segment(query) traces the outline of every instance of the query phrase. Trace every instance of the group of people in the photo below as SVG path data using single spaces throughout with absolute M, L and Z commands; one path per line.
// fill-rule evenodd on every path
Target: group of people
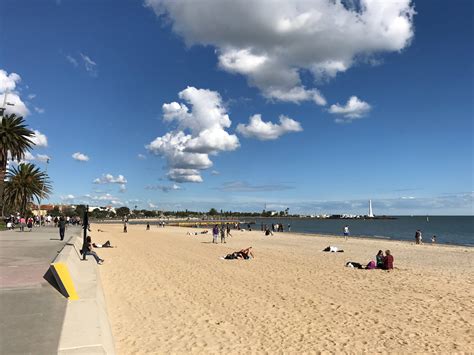
M 284 232 L 284 224 L 282 223 L 272 223 L 269 227 L 267 224 L 261 223 L 261 231 L 265 232 L 265 235 L 273 235 L 274 232 Z M 288 232 L 292 231 L 291 230 L 291 225 L 289 224 L 288 223 L 287 228 Z
M 394 258 L 390 250 L 386 250 L 385 253 L 380 249 L 376 256 L 376 261 L 372 260 L 365 266 L 357 262 L 348 261 L 345 266 L 349 267 L 361 269 L 374 269 L 391 270 L 395 267 L 393 266 L 394 262 Z
M 415 233 L 415 244 L 423 244 L 423 241 L 422 232 L 419 228 Z M 433 235 L 431 239 L 431 243 L 434 244 L 435 244 L 437 240 L 437 236 L 435 235 Z
M 212 238 L 212 243 L 218 243 L 219 234 L 221 239 L 221 243 L 226 243 L 226 237 L 232 237 L 231 232 L 231 225 L 228 223 L 224 224 L 221 224 L 220 228 L 219 225 L 215 224 L 212 230 L 213 240 Z
M 22 232 L 27 229 L 31 232 L 34 227 L 47 226 L 52 226 L 62 228 L 64 224 L 69 225 L 80 225 L 82 220 L 78 217 L 62 216 L 57 216 L 53 218 L 51 215 L 43 216 L 32 216 L 26 217 L 19 214 L 15 215 L 11 215 L 5 219 L 7 230 L 13 230 L 17 228 Z

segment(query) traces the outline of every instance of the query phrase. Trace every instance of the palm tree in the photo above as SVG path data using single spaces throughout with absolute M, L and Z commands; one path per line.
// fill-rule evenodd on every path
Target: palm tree
M 48 175 L 33 164 L 29 163 L 23 163 L 15 167 L 11 167 L 7 173 L 7 181 L 5 184 L 4 197 L 4 201 L 7 206 L 12 209 L 15 209 L 21 213 L 21 215 L 25 215 L 28 203 L 34 201 L 34 199 L 39 200 L 48 196 L 51 191 L 51 184 Z
M 1 121 L 0 126 L 0 200 L 3 194 L 4 182 L 8 157 L 8 152 L 10 152 L 11 158 L 13 160 L 20 160 L 24 158 L 26 152 L 30 150 L 34 144 L 31 139 L 34 135 L 34 132 L 27 128 L 24 120 L 22 116 L 17 117 L 14 113 L 10 115 L 5 115 Z

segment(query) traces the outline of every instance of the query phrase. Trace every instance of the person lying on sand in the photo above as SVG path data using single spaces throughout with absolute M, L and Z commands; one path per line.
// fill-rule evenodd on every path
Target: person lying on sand
M 251 249 L 252 249 L 252 247 L 248 247 L 248 248 L 237 251 L 227 255 L 223 258 L 226 259 L 243 259 L 247 260 L 250 259 L 255 258 L 255 257 Z
M 323 248 L 323 252 L 344 252 L 344 250 L 337 248 L 339 247 L 333 246 L 329 246 L 324 249 Z
M 92 243 L 92 246 L 95 248 L 114 248 L 114 246 L 111 246 L 111 245 L 110 241 L 106 241 L 104 244 L 94 243 Z

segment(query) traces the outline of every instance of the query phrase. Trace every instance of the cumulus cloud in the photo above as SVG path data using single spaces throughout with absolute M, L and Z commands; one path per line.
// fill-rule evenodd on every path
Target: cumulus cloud
M 26 116 L 30 114 L 30 112 L 25 103 L 21 99 L 18 91 L 16 91 L 17 86 L 21 80 L 20 74 L 12 73 L 8 74 L 5 70 L 0 69 L 0 99 L 2 103 L 6 94 L 7 96 L 7 104 L 5 108 L 5 114 L 15 114 L 19 116 Z
M 245 125 L 240 123 L 237 127 L 237 131 L 246 137 L 256 138 L 260 140 L 273 140 L 278 138 L 284 134 L 292 132 L 298 132 L 303 130 L 300 123 L 286 116 L 282 115 L 279 118 L 280 124 L 276 124 L 271 122 L 266 122 L 262 121 L 260 114 L 255 114 L 249 118 L 249 124 Z
M 78 152 L 77 152 L 73 154 L 72 153 L 72 158 L 75 160 L 83 162 L 89 161 L 90 157 L 82 153 Z
M 36 147 L 47 147 L 48 145 L 48 141 L 46 135 L 43 134 L 39 131 L 38 130 L 34 130 L 34 136 L 29 139 L 34 143 Z
M 176 184 L 171 184 L 173 185 L 149 185 L 145 187 L 145 189 L 150 190 L 159 190 L 164 192 L 167 193 L 171 191 L 175 191 L 183 189 L 182 188 L 182 187 Z
M 173 102 L 162 105 L 163 115 L 163 121 L 175 124 L 177 129 L 153 140 L 150 144 L 146 145 L 146 149 L 155 155 L 162 156 L 167 160 L 169 171 L 167 175 L 169 179 L 178 182 L 203 182 L 200 171 L 210 168 L 213 164 L 208 155 L 214 155 L 224 151 L 232 151 L 241 146 L 236 135 L 230 134 L 225 130 L 231 126 L 231 121 L 222 102 L 222 99 L 218 92 L 199 88 L 189 87 L 179 93 L 179 97 L 192 107 L 191 111 L 184 103 Z
M 259 1 L 237 0 L 230 1 L 208 0 L 197 1 L 175 0 L 144 0 L 145 4 L 172 26 L 173 31 L 181 36 L 188 45 L 210 45 L 216 48 L 219 67 L 228 72 L 246 76 L 250 85 L 259 88 L 266 98 L 295 102 L 312 100 L 319 105 L 325 105 L 325 99 L 315 88 L 306 88 L 301 79 L 301 71 L 309 72 L 316 81 L 332 78 L 356 64 L 359 58 L 370 58 L 385 52 L 398 52 L 409 45 L 414 34 L 413 17 L 414 11 L 411 0 L 383 1 L 363 0 L 357 1 L 309 0 L 263 0 Z
M 30 152 L 26 151 L 28 152 L 25 152 L 23 160 L 20 162 L 14 162 L 17 164 L 23 162 L 32 161 L 36 161 L 45 163 L 52 159 L 49 156 L 45 154 L 37 154 L 35 155 Z
M 123 185 L 121 184 L 126 184 L 127 182 L 126 178 L 122 175 L 117 175 L 119 176 L 115 177 L 111 174 L 103 174 L 100 178 L 96 178 L 93 182 L 96 184 L 118 184 Z
M 340 105 L 339 103 L 331 105 L 329 112 L 333 114 L 340 115 L 346 119 L 340 118 L 336 119 L 336 122 L 341 123 L 350 122 L 355 119 L 360 118 L 366 115 L 371 111 L 371 107 L 368 103 L 361 100 L 355 96 L 351 96 L 347 102 L 344 106 Z

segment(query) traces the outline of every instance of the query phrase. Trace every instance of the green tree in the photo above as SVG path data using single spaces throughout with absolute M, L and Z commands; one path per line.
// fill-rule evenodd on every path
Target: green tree
M 14 114 L 9 115 L 5 115 L 0 124 L 0 201 L 2 201 L 1 197 L 3 196 L 4 186 L 8 156 L 9 151 L 12 160 L 22 160 L 26 152 L 30 150 L 34 144 L 32 138 L 35 133 L 26 127 L 23 117 L 18 117 Z
M 122 217 L 130 214 L 130 209 L 127 207 L 120 207 L 116 209 L 116 214 L 118 217 Z
M 62 214 L 61 213 L 58 206 L 55 206 L 51 212 L 49 214 L 53 217 L 58 217 Z
M 51 184 L 48 175 L 33 164 L 29 163 L 23 163 L 17 166 L 9 169 L 6 175 L 8 180 L 5 185 L 4 196 L 4 202 L 9 208 L 17 210 L 24 216 L 26 212 L 28 203 L 32 202 L 36 199 L 38 201 L 47 197 L 51 191 Z
M 84 213 L 86 210 L 86 206 L 82 204 L 81 205 L 77 205 L 75 210 L 75 214 L 81 218 L 82 220 L 84 217 Z
M 218 212 L 215 208 L 211 208 L 209 212 L 208 213 L 209 215 L 214 216 L 218 214 Z

